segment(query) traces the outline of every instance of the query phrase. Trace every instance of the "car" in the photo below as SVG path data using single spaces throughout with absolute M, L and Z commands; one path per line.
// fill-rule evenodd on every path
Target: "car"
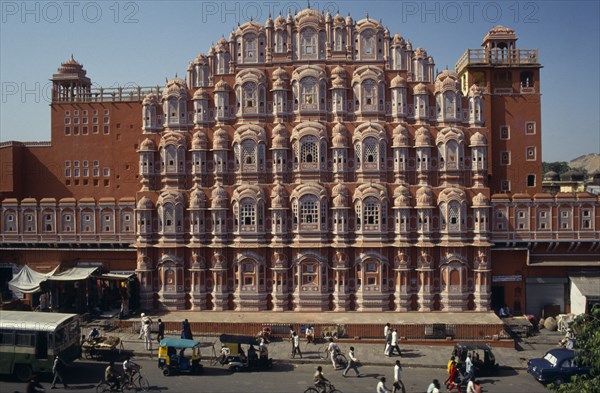
M 532 375 L 539 381 L 545 384 L 552 383 L 559 385 L 564 382 L 568 382 L 573 375 L 586 375 L 590 373 L 590 367 L 577 364 L 577 360 L 575 355 L 575 351 L 569 349 L 557 348 L 547 351 L 543 358 L 536 358 L 528 360 L 528 372 Z

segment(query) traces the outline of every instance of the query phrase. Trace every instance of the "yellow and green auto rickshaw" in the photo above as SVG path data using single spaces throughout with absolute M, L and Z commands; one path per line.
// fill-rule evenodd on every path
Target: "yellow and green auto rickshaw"
M 195 340 L 176 338 L 163 338 L 160 342 L 158 354 L 158 367 L 163 370 L 163 375 L 168 376 L 182 373 L 199 374 L 202 370 L 200 347 L 200 342 Z M 185 354 L 186 349 L 191 349 L 191 356 Z

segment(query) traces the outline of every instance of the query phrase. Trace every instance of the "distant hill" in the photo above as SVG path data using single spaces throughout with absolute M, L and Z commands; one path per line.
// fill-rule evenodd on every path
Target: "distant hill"
M 587 172 L 589 174 L 600 171 L 600 154 L 593 153 L 585 155 L 576 158 L 572 160 L 568 163 L 569 167 L 576 169 L 585 169 Z

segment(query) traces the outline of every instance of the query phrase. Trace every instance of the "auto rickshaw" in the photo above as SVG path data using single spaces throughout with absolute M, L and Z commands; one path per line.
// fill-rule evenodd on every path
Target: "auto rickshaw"
M 464 375 L 466 371 L 466 365 L 465 363 L 468 353 L 471 353 L 471 358 L 476 376 L 488 376 L 497 374 L 499 365 L 496 363 L 495 358 L 490 345 L 485 343 L 457 343 L 454 348 L 457 365 L 457 369 Z
M 202 370 L 200 347 L 200 342 L 195 340 L 175 338 L 165 338 L 160 341 L 158 356 L 158 367 L 163 370 L 163 375 L 166 376 L 182 373 L 199 374 Z M 191 357 L 185 355 L 185 349 L 191 349 Z
M 262 342 L 251 336 L 240 336 L 223 334 L 218 338 L 222 344 L 221 356 L 219 363 L 228 367 L 231 372 L 244 371 L 257 371 L 272 369 L 272 360 L 268 355 L 268 349 L 264 342 Z M 244 352 L 242 345 L 247 345 L 247 352 Z

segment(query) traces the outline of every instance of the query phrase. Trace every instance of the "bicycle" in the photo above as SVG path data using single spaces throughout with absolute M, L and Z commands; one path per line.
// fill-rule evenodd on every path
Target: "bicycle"
M 346 356 L 340 352 L 338 352 L 334 355 L 335 357 L 335 361 L 336 365 L 342 368 L 346 367 L 348 363 Z M 319 350 L 319 356 L 322 360 L 326 360 L 330 357 L 330 353 L 328 350 L 326 345 Z
M 136 390 L 149 391 L 150 389 L 149 381 L 143 376 L 139 370 L 130 376 L 132 377 L 128 377 L 123 385 L 123 389 L 130 390 Z
M 323 393 L 342 393 L 340 390 L 336 389 L 334 385 L 329 382 L 327 382 L 325 386 L 325 392 Z M 313 386 L 308 386 L 304 393 L 321 393 L 321 391 L 317 388 Z
M 104 379 L 99 382 L 96 386 L 96 393 L 122 392 L 125 390 L 132 390 L 133 387 L 128 385 L 127 377 L 122 374 L 117 377 L 119 382 L 119 388 L 114 387 L 114 384 L 104 380 Z

